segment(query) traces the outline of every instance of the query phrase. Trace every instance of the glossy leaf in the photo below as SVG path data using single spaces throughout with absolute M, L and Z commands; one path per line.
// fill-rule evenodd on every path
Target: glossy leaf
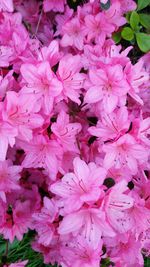
M 137 43 L 141 51 L 146 53 L 146 52 L 150 51 L 150 35 L 143 33 L 136 33 L 136 37 Z
M 135 11 L 134 10 L 131 14 L 130 19 L 130 24 L 133 30 L 136 30 L 140 21 L 139 14 Z
M 121 33 L 122 38 L 128 41 L 130 41 L 134 38 L 134 34 L 133 30 L 129 27 L 125 27 L 125 29 L 124 27 Z
M 150 29 L 150 15 L 142 13 L 140 15 L 139 13 L 140 22 L 144 28 L 145 27 L 146 29 Z
M 141 10 L 148 6 L 150 4 L 150 0 L 138 0 L 138 6 L 137 10 Z
M 115 32 L 117 33 L 113 33 L 112 37 L 116 44 L 118 44 L 120 42 L 121 38 L 121 32 Z

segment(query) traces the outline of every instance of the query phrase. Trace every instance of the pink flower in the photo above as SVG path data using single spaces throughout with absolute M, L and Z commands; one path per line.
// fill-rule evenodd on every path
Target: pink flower
M 117 170 L 125 166 L 129 168 L 132 174 L 136 174 L 138 170 L 138 165 L 141 164 L 141 165 L 146 163 L 148 159 L 148 151 L 145 150 L 145 147 L 137 143 L 133 136 L 129 134 L 125 134 L 117 140 L 117 141 L 110 144 L 106 144 L 103 146 L 103 150 L 106 154 L 104 160 L 104 167 L 108 169 L 114 166 Z
M 12 263 L 9 265 L 4 265 L 4 267 L 22 267 L 26 266 L 26 265 L 28 262 L 28 260 L 24 260 L 26 261 L 21 261 L 16 263 Z
M 89 15 L 85 16 L 85 25 L 87 29 L 87 41 L 89 42 L 95 40 L 96 40 L 97 43 L 99 43 L 99 41 L 103 43 L 105 41 L 106 37 L 107 36 L 108 36 L 113 32 L 114 28 L 112 25 L 108 24 L 105 15 L 101 12 L 96 15 Z
M 128 112 L 126 107 L 121 107 L 121 108 L 110 114 L 104 113 L 101 115 L 102 119 L 97 123 L 96 127 L 94 126 L 93 126 L 88 129 L 89 133 L 95 136 L 99 137 L 100 140 L 109 141 L 113 141 L 111 140 L 116 139 L 116 141 L 119 137 L 127 132 L 130 126 L 130 123 L 128 117 Z
M 113 237 L 116 235 L 108 223 L 106 222 L 105 213 L 100 210 L 101 209 L 91 208 L 85 208 L 80 210 L 73 213 L 71 213 L 65 216 L 58 229 L 60 235 L 65 235 L 71 233 L 73 233 L 74 236 L 78 236 L 79 232 L 87 241 L 87 242 L 91 243 L 92 247 L 96 249 L 101 241 L 101 235 Z
M 60 182 L 57 182 L 50 187 L 51 191 L 62 198 L 60 199 L 63 200 L 64 206 L 64 210 L 67 212 L 78 210 L 84 203 L 88 203 L 93 204 L 98 200 L 103 192 L 101 187 L 106 176 L 106 170 L 100 167 L 98 167 L 93 163 L 89 163 L 88 165 L 83 161 L 78 158 L 75 158 L 73 162 L 74 168 L 74 173 L 69 173 L 65 174 L 65 175 Z
M 58 69 L 57 74 L 57 75 L 59 79 L 62 83 L 63 87 L 63 94 L 66 98 L 67 97 L 78 104 L 80 104 L 79 96 L 80 96 L 81 89 L 83 86 L 83 82 L 85 78 L 85 75 L 80 73 L 79 73 L 82 67 L 81 61 L 81 57 L 78 55 L 74 56 L 70 54 L 67 55 L 60 60 Z M 67 65 L 66 63 L 67 61 Z
M 54 201 L 49 199 L 46 197 L 44 197 L 44 205 L 40 212 L 38 213 L 33 214 L 35 228 L 38 233 L 39 237 L 38 242 L 46 246 L 50 245 L 54 232 L 55 229 L 52 223 L 55 219 L 58 212 L 57 208 Z
M 83 49 L 84 37 L 85 39 L 86 30 L 84 26 L 80 23 L 77 17 L 74 17 L 74 18 L 65 24 L 62 29 L 63 36 L 62 37 L 61 42 L 60 42 L 63 47 L 72 46 L 76 47 L 78 50 L 82 50 Z
M 17 84 L 15 84 L 13 76 L 12 77 L 13 71 L 9 71 L 6 75 L 5 77 L 0 76 L 0 101 L 3 100 L 4 96 L 5 97 L 6 92 L 13 89 L 13 87 Z
M 16 166 L 11 164 L 11 162 L 7 160 L 8 161 L 0 161 L 0 197 L 5 203 L 6 201 L 6 193 L 8 193 L 14 190 L 16 190 L 20 189 L 18 182 L 20 178 L 20 173 L 22 169 L 21 166 Z
M 149 80 L 149 76 L 147 72 L 144 70 L 143 65 L 144 62 L 141 59 L 139 62 L 134 65 L 131 64 L 131 62 L 128 63 L 125 68 L 125 72 L 127 79 L 128 82 L 130 86 L 129 95 L 134 99 L 141 104 L 143 104 L 143 102 L 139 95 L 140 90 L 140 86 Z
M 67 114 L 63 111 L 61 111 L 57 118 L 57 122 L 52 124 L 51 129 L 52 133 L 53 131 L 54 137 L 58 142 L 62 146 L 64 151 L 73 151 L 78 152 L 77 142 L 76 140 L 76 136 L 81 130 L 81 125 L 78 123 L 69 123 L 69 115 Z
M 122 180 L 122 181 L 115 185 L 110 191 L 108 195 L 104 201 L 104 206 L 108 220 L 112 227 L 118 232 L 122 233 L 126 232 L 130 229 L 132 228 L 132 218 L 125 212 L 127 211 L 131 208 L 132 208 L 134 203 L 134 199 L 124 192 L 128 191 L 127 190 L 127 182 L 124 180 Z
M 14 52 L 13 48 L 12 48 L 9 46 L 0 45 L 0 67 L 8 67 L 13 58 Z
M 102 101 L 105 112 L 111 113 L 119 104 L 125 104 L 126 100 L 127 93 L 129 90 L 129 85 L 128 85 L 124 74 L 121 65 L 110 66 L 106 64 L 105 69 L 91 70 L 89 72 L 89 76 L 91 84 L 90 88 L 87 92 L 85 96 L 84 102 L 87 103 L 96 103 Z
M 62 154 L 62 150 L 58 143 L 57 142 L 53 140 L 49 140 L 49 139 L 41 135 L 35 136 L 31 143 L 33 144 L 27 143 L 21 143 L 26 153 L 25 159 L 23 160 L 22 165 L 25 168 L 44 168 L 49 174 L 51 179 L 55 180 L 56 179 L 56 175 L 58 171 L 59 165 L 59 161 L 61 160 Z
M 7 122 L 3 121 L 2 117 L 1 119 L 2 110 L 2 106 L 0 106 L 0 161 L 4 161 L 6 158 L 6 156 L 9 144 L 12 148 L 13 147 L 15 143 L 15 139 L 17 135 L 18 134 L 17 129 L 16 129 Z
M 0 10 L 6 11 L 9 12 L 13 12 L 14 9 L 13 4 L 13 0 L 0 0 Z
M 8 122 L 17 130 L 18 134 L 18 138 L 28 141 L 32 139 L 32 133 L 33 129 L 38 128 L 42 126 L 44 121 L 40 114 L 36 114 L 39 109 L 39 108 L 36 104 L 35 106 L 35 101 L 34 97 L 27 94 L 18 94 L 13 91 L 12 92 L 8 92 L 5 101 L 5 108 L 3 112 L 3 116 L 4 120 Z
M 20 202 L 16 203 L 15 207 L 11 210 L 13 211 L 6 211 L 5 222 L 4 221 L 1 225 L 0 223 L 0 233 L 3 234 L 4 238 L 9 240 L 11 243 L 13 242 L 15 237 L 19 240 L 22 240 L 24 233 L 27 233 L 28 229 L 31 225 L 31 218 L 29 202 L 28 200 L 22 203 Z
M 47 46 L 42 47 L 38 55 L 39 60 L 42 61 L 47 61 L 49 62 L 51 67 L 55 66 L 58 62 L 61 56 L 61 54 L 59 52 L 59 45 L 58 41 L 54 40 L 49 44 L 48 48 Z
M 61 82 L 57 79 L 55 75 L 52 71 L 48 62 L 43 62 L 35 66 L 35 65 L 31 64 L 23 64 L 21 67 L 21 73 L 23 77 L 25 83 L 27 83 L 27 84 L 22 90 L 23 93 L 34 94 L 36 99 L 40 102 L 41 106 L 46 114 L 50 114 L 52 110 L 54 102 L 54 100 L 56 96 L 60 95 L 60 94 L 62 90 L 62 86 Z
M 80 266 L 91 267 L 91 266 L 95 267 L 99 266 L 100 259 L 100 255 L 102 254 L 101 248 L 102 250 L 102 239 L 99 245 L 96 249 L 92 247 L 86 239 L 80 236 L 76 239 L 71 238 L 70 242 L 68 242 L 66 247 L 62 247 L 60 252 L 62 255 L 65 262 L 69 267 L 73 265 L 71 264 L 73 263 L 74 264 L 73 266 L 79 267 Z
M 48 12 L 52 10 L 52 11 L 57 12 L 64 12 L 64 6 L 66 2 L 66 0 L 56 0 L 58 1 L 52 0 L 44 0 L 43 7 L 44 5 L 44 12 Z

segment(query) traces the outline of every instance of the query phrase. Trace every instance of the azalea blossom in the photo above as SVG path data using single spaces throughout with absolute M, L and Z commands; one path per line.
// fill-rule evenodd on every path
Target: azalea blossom
M 62 111 L 60 113 L 57 118 L 57 122 L 53 123 L 51 127 L 51 129 L 54 135 L 54 137 L 60 144 L 63 148 L 64 151 L 74 151 L 78 152 L 77 142 L 76 140 L 76 136 L 81 130 L 81 125 L 78 123 L 69 123 L 69 115 Z
M 22 90 L 23 93 L 34 94 L 35 97 L 37 101 L 39 101 L 41 106 L 46 114 L 50 113 L 52 110 L 54 102 L 55 97 L 59 95 L 62 91 L 62 87 L 61 82 L 57 79 L 55 75 L 52 71 L 48 62 L 43 62 L 35 66 L 32 64 L 26 64 L 22 65 L 21 70 L 22 75 L 24 79 L 24 82 L 27 84 Z
M 114 67 L 107 65 L 109 66 L 105 66 L 105 69 L 91 70 L 89 73 L 89 77 L 91 84 L 91 85 L 86 94 L 84 99 L 85 103 L 96 103 L 100 101 L 104 102 L 103 103 L 104 110 L 109 113 L 111 113 L 117 106 L 118 105 L 123 104 L 119 102 L 121 98 L 121 102 L 125 103 L 126 99 L 127 92 L 128 92 L 130 88 L 128 84 L 122 68 L 120 65 L 112 66 Z
M 18 182 L 20 178 L 21 178 L 20 173 L 22 169 L 21 166 L 16 166 L 11 164 L 11 162 L 7 161 L 0 161 L 0 197 L 5 203 L 6 201 L 6 193 L 11 192 L 13 190 L 19 190 L 20 188 L 19 184 Z
M 96 202 L 103 193 L 102 186 L 104 179 L 106 176 L 106 170 L 100 167 L 98 167 L 93 163 L 92 162 L 87 165 L 86 163 L 78 158 L 75 158 L 73 162 L 74 168 L 74 173 L 68 173 L 63 177 L 61 182 L 57 182 L 51 186 L 51 191 L 56 194 L 60 196 L 63 199 L 64 203 L 64 208 L 66 212 L 70 212 L 76 210 L 77 210 L 85 203 L 92 203 Z
M 4 11 L 13 12 L 14 9 L 13 4 L 13 0 L 1 0 L 0 3 L 0 9 Z
M 113 166 L 117 169 L 121 168 L 126 165 L 130 170 L 133 174 L 136 174 L 138 170 L 138 164 L 143 164 L 147 161 L 148 155 L 148 153 L 142 145 L 136 143 L 135 139 L 129 134 L 125 134 L 117 140 L 117 141 L 110 144 L 106 144 L 103 146 L 103 150 L 106 154 L 104 160 L 104 166 L 109 169 L 109 168 Z
M 0 236 L 8 245 L 6 251 L 1 259 L 1 265 L 13 267 L 23 267 L 29 265 L 34 265 L 31 258 L 27 259 L 27 252 L 10 262 L 11 247 L 8 242 L 20 245 L 19 241 L 23 242 L 26 251 L 26 239 L 43 260 L 43 264 L 67 267 L 97 267 L 105 265 L 120 267 L 144 267 L 144 258 L 150 256 L 150 155 L 149 151 L 150 143 L 150 52 L 145 53 L 142 57 L 134 43 L 119 41 L 120 34 L 126 25 L 127 19 L 130 15 L 130 23 L 135 10 L 139 10 L 139 4 L 132 0 L 91 0 L 87 1 L 47 0 L 0 0 Z M 32 230 L 34 234 L 34 240 L 29 238 Z
M 84 74 L 79 73 L 82 67 L 81 61 L 81 57 L 79 55 L 77 56 L 73 56 L 68 54 L 68 55 L 64 57 L 60 60 L 58 69 L 57 74 L 57 75 L 59 79 L 62 83 L 63 87 L 63 93 L 65 97 L 67 97 L 78 104 L 80 104 L 79 96 L 80 96 L 81 89 L 83 86 L 83 82 L 85 78 Z M 67 66 L 66 64 L 67 61 Z
M 75 235 L 76 235 L 80 232 L 88 242 L 90 242 L 93 247 L 96 248 L 99 246 L 99 242 L 101 242 L 101 237 L 102 235 L 107 236 L 111 236 L 111 237 L 115 236 L 115 233 L 110 225 L 106 222 L 105 215 L 101 210 L 93 208 L 89 208 L 87 209 L 82 209 L 73 213 L 71 213 L 65 216 L 58 229 L 58 230 L 61 235 L 65 235 L 71 233 L 71 232 Z

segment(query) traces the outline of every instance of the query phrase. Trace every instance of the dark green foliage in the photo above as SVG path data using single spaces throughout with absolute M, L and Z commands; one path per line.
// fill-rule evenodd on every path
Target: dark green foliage
M 45 265 L 43 262 L 43 258 L 41 254 L 36 252 L 32 250 L 31 245 L 32 240 L 34 239 L 35 233 L 34 231 L 29 231 L 29 233 L 25 235 L 22 241 L 15 240 L 12 244 L 9 243 L 1 237 L 0 238 L 0 267 L 7 263 L 8 264 L 22 260 L 27 260 L 29 261 L 27 265 L 27 267 L 57 267 L 55 266 L 49 265 Z

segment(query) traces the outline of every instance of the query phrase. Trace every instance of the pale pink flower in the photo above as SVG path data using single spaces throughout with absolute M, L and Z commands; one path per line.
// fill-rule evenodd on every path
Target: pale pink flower
M 64 151 L 73 151 L 78 152 L 77 142 L 76 140 L 76 136 L 81 130 L 81 124 L 77 123 L 70 123 L 69 120 L 69 115 L 67 114 L 63 111 L 61 111 L 57 118 L 57 122 L 53 123 L 51 127 L 51 131 L 53 132 L 54 136 L 58 142 L 62 146 Z
M 102 117 L 100 121 L 99 120 L 96 126 L 93 126 L 88 129 L 88 130 L 91 135 L 92 133 L 92 135 L 100 138 L 100 140 L 108 141 L 112 141 L 114 139 L 118 139 L 119 137 L 127 132 L 130 126 L 130 123 L 128 117 L 128 112 L 126 107 L 121 107 L 121 108 L 110 114 L 104 113 L 100 116 Z
M 9 12 L 13 12 L 14 9 L 13 4 L 13 0 L 0 0 L 0 10 L 6 11 Z
M 99 102 L 103 102 L 103 107 L 106 112 L 111 113 L 120 103 L 120 101 L 125 104 L 126 100 L 127 93 L 130 89 L 123 71 L 122 65 L 108 66 L 106 64 L 105 69 L 91 70 L 89 72 L 89 77 L 91 84 L 91 85 L 86 94 L 84 100 L 85 103 L 89 103 L 91 104 Z
M 104 199 L 104 208 L 106 212 L 107 218 L 112 227 L 118 232 L 121 233 L 127 232 L 128 230 L 132 228 L 132 218 L 130 218 L 126 212 L 127 211 L 134 206 L 134 199 L 127 194 L 125 193 L 128 189 L 127 186 L 127 182 L 124 180 L 122 180 L 122 181 L 118 183 L 111 189 L 110 190 L 109 194 Z
M 70 212 L 76 210 L 78 210 L 85 203 L 92 203 L 94 204 L 100 197 L 103 192 L 102 187 L 101 187 L 106 176 L 106 170 L 100 167 L 98 167 L 93 163 L 89 163 L 88 165 L 83 161 L 78 158 L 75 158 L 73 162 L 74 168 L 74 172 L 65 174 L 65 175 L 60 182 L 57 182 L 50 187 L 51 191 L 57 195 L 60 196 L 64 203 L 64 209 L 66 212 Z
M 71 233 L 73 233 L 74 236 L 78 236 L 79 232 L 95 249 L 98 247 L 101 240 L 102 235 L 105 236 L 115 237 L 115 233 L 112 229 L 110 225 L 106 222 L 105 213 L 100 210 L 101 209 L 93 208 L 84 208 L 80 210 L 73 213 L 71 213 L 65 216 L 59 226 L 58 231 L 60 235 L 65 235 Z
M 69 54 L 65 56 L 60 60 L 58 69 L 57 74 L 57 75 L 59 79 L 62 83 L 63 87 L 63 91 L 62 92 L 66 99 L 66 97 L 67 97 L 78 104 L 80 104 L 79 96 L 81 91 L 80 90 L 83 86 L 83 82 L 85 78 L 85 75 L 81 73 L 79 73 L 82 67 L 81 61 L 81 57 L 78 55 L 74 56 L 70 54 Z M 66 63 L 67 61 L 67 65 Z
M 28 260 L 24 260 L 26 261 L 21 261 L 16 263 L 12 263 L 8 265 L 4 265 L 4 267 L 22 267 L 26 266 L 26 265 L 28 262 Z
M 132 174 L 136 174 L 138 170 L 138 165 L 141 164 L 141 165 L 146 163 L 148 159 L 148 151 L 146 151 L 145 147 L 137 143 L 133 136 L 132 137 L 130 134 L 126 134 L 121 137 L 115 142 L 106 144 L 103 146 L 103 150 L 106 154 L 104 160 L 104 167 L 108 169 L 114 166 L 117 170 L 125 166 L 129 168 Z
M 134 200 L 134 204 L 127 212 L 127 217 L 128 215 L 131 219 L 132 221 L 132 232 L 137 236 L 144 231 L 146 231 L 149 227 L 149 222 L 150 218 L 149 209 L 145 206 L 146 204 L 145 200 L 140 197 L 136 192 L 132 192 L 131 195 Z
M 34 94 L 36 99 L 40 102 L 41 106 L 46 114 L 50 114 L 52 110 L 54 102 L 55 97 L 59 95 L 60 95 L 61 92 L 63 88 L 61 82 L 60 82 L 52 71 L 48 62 L 43 62 L 36 65 L 30 64 L 23 64 L 21 67 L 21 73 L 23 77 L 25 83 L 27 84 L 22 90 L 23 93 Z

